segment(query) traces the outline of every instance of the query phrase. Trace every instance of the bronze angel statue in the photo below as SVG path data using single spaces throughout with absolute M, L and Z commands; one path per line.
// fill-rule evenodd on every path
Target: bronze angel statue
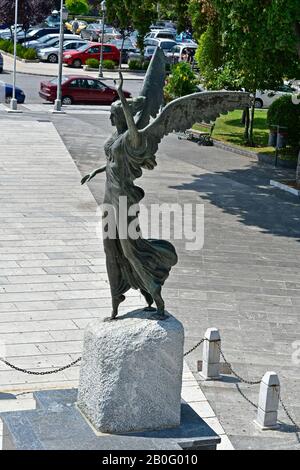
M 106 183 L 104 203 L 113 206 L 115 214 L 116 236 L 111 238 L 107 237 L 103 239 L 112 299 L 112 320 L 117 318 L 119 305 L 125 300 L 125 293 L 132 289 L 140 290 L 147 303 L 147 310 L 154 311 L 153 318 L 160 320 L 167 318 L 164 301 L 162 297 L 162 288 L 169 275 L 171 269 L 178 261 L 176 250 L 170 242 L 159 240 L 146 240 L 141 236 L 135 239 L 118 236 L 118 226 L 121 197 L 126 197 L 128 207 L 139 204 L 145 194 L 142 188 L 135 185 L 135 181 L 142 176 L 144 170 L 153 170 L 156 165 L 156 153 L 160 143 L 164 136 L 175 131 L 185 131 L 197 122 L 212 122 L 221 114 L 237 108 L 244 108 L 249 105 L 249 94 L 237 92 L 207 92 L 195 93 L 175 100 L 163 107 L 163 91 L 165 83 L 165 57 L 162 50 L 158 48 L 152 59 L 146 75 L 140 97 L 130 101 L 125 98 L 123 90 L 123 78 L 121 74 L 117 89 L 120 100 L 111 106 L 111 121 L 117 131 L 105 142 L 105 150 L 107 161 L 105 166 L 96 170 L 82 179 L 82 185 L 101 173 L 106 173 Z M 132 217 L 126 215 L 128 226 L 132 221 Z M 152 307 L 155 302 L 157 309 Z

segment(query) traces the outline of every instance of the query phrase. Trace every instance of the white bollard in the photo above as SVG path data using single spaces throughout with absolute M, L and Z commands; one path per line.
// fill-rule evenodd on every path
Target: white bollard
M 275 372 L 267 372 L 262 379 L 260 387 L 258 407 L 257 417 L 254 423 L 262 430 L 271 430 L 276 429 L 280 426 L 277 421 L 278 413 L 280 390 L 280 382 L 278 376 Z
M 209 328 L 206 332 L 204 336 L 205 340 L 203 344 L 203 357 L 202 370 L 200 373 L 204 380 L 215 380 L 220 379 L 220 350 L 219 348 L 221 344 L 220 339 L 220 334 L 218 328 Z

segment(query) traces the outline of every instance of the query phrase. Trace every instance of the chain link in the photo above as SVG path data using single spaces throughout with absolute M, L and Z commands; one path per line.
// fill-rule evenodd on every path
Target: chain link
M 192 348 L 184 354 L 184 357 L 188 356 L 190 354 L 198 348 L 206 339 L 204 338 L 202 339 L 200 340 L 202 341 L 200 341 Z
M 29 375 L 42 376 L 49 375 L 61 372 L 70 368 L 74 366 L 81 361 L 82 357 L 80 357 L 69 364 L 60 368 L 49 371 L 43 371 L 41 372 L 33 371 L 18 367 L 14 365 L 2 358 L 0 358 L 0 361 L 9 367 L 19 372 L 21 372 Z
M 236 387 L 241 396 L 248 402 L 256 409 L 258 409 L 258 406 L 247 397 L 241 389 L 237 383 L 236 386 Z
M 42 376 L 50 375 L 58 373 L 68 369 L 74 366 L 80 362 L 82 358 L 83 357 L 79 357 L 79 358 L 75 360 L 69 364 L 60 368 L 55 369 L 50 371 L 42 371 L 42 372 L 27 370 L 28 369 L 18 367 L 14 365 L 8 361 L 3 358 L 0 358 L 0 362 L 4 363 L 4 364 L 12 369 L 29 375 Z M 191 353 L 199 347 L 205 340 L 206 339 L 203 339 L 197 343 L 194 347 L 184 354 L 184 358 L 185 357 Z
M 278 395 L 279 401 L 285 413 L 291 422 L 295 427 L 297 432 L 300 431 L 300 427 L 295 421 L 288 410 L 281 397 L 280 393 L 276 388 L 275 390 L 277 391 Z
M 261 383 L 261 379 L 256 381 L 253 381 L 247 380 L 243 378 L 237 373 L 234 370 L 229 362 L 227 361 L 225 356 L 221 348 L 221 345 L 219 340 L 218 342 L 216 342 L 220 352 L 220 354 L 223 359 L 225 363 L 228 367 L 233 375 L 237 378 L 242 382 L 249 385 L 257 385 Z

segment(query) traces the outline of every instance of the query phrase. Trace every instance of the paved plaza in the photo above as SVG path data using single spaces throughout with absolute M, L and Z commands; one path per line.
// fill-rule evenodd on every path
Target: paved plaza
M 300 422 L 300 366 L 295 350 L 300 340 L 300 285 L 299 262 L 300 218 L 299 199 L 269 186 L 270 179 L 289 176 L 289 172 L 258 165 L 256 160 L 213 148 L 200 147 L 171 135 L 164 141 L 157 156 L 158 169 L 145 173 L 140 184 L 146 191 L 145 203 L 199 203 L 205 205 L 205 245 L 200 252 L 187 251 L 183 241 L 175 241 L 180 263 L 174 268 L 164 291 L 168 309 L 185 325 L 185 351 L 202 338 L 206 329 L 213 326 L 220 329 L 224 353 L 235 370 L 246 379 L 257 380 L 269 369 L 279 373 L 282 389 L 282 397 L 296 421 Z M 46 370 L 66 364 L 80 355 L 83 331 L 88 322 L 99 315 L 99 309 L 109 309 L 110 299 L 103 250 L 98 232 L 99 220 L 96 204 L 103 202 L 104 178 L 100 175 L 87 187 L 80 186 L 80 177 L 105 162 L 103 143 L 111 131 L 107 110 L 97 113 L 84 112 L 53 116 L 38 110 L 32 115 L 29 109 L 21 115 L 9 116 L 0 110 L 1 156 L 0 196 L 1 200 L 0 257 L 0 341 L 5 342 L 7 358 L 21 367 Z M 188 356 L 187 361 L 208 401 L 198 407 L 209 406 L 213 425 L 222 426 L 235 448 L 249 448 L 300 449 L 299 438 L 282 410 L 279 417 L 283 424 L 280 431 L 261 433 L 253 424 L 255 409 L 239 392 L 238 387 L 252 402 L 257 403 L 259 389 L 238 382 L 232 375 L 220 382 L 201 382 L 195 366 L 202 356 L 201 347 Z M 57 375 L 44 377 L 25 376 L 0 365 L 0 392 L 24 391 L 52 388 L 69 388 L 77 385 L 78 368 L 69 369 Z M 142 306 L 144 301 L 133 291 L 120 311 L 124 312 Z M 192 387 L 195 393 L 198 388 L 195 381 Z

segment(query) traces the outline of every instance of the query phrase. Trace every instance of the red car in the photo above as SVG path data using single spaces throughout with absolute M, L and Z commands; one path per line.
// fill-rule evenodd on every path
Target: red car
M 73 76 L 63 77 L 62 84 L 62 104 L 66 105 L 70 105 L 74 103 L 99 104 L 106 105 L 110 105 L 119 99 L 116 89 L 105 84 L 98 79 L 88 76 Z M 41 81 L 39 94 L 41 98 L 51 102 L 55 102 L 57 95 L 57 79 L 53 79 L 50 81 Z M 131 93 L 124 91 L 126 98 L 131 98 Z
M 63 60 L 64 64 L 78 68 L 86 64 L 86 60 L 91 58 L 95 59 L 100 60 L 101 50 L 101 43 L 90 43 L 89 45 L 85 45 L 76 50 L 66 51 L 63 55 Z M 120 58 L 120 52 L 115 45 L 105 44 L 103 46 L 103 60 L 113 60 L 118 66 Z

